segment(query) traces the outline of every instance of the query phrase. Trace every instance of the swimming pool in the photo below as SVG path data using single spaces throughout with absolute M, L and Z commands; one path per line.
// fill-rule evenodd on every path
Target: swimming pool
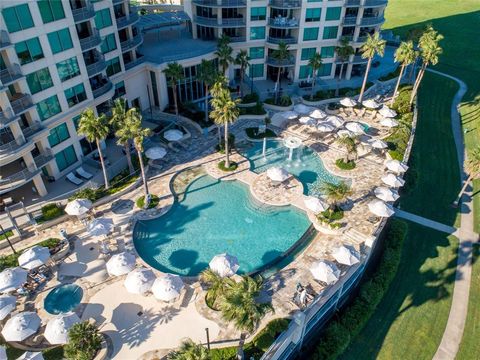
M 134 230 L 133 239 L 136 250 L 142 259 L 151 266 L 161 271 L 190 276 L 197 275 L 208 266 L 209 261 L 217 254 L 226 252 L 237 257 L 240 265 L 239 273 L 247 273 L 273 261 L 295 244 L 311 225 L 304 213 L 291 206 L 278 208 L 256 203 L 251 197 L 247 186 L 237 181 L 219 181 L 207 175 L 202 175 L 190 183 L 186 188 L 185 193 L 173 206 L 168 213 L 156 219 L 137 222 Z
M 77 285 L 73 284 L 59 285 L 49 292 L 44 301 L 44 308 L 48 313 L 56 315 L 56 314 L 65 313 L 69 312 L 75 309 L 80 303 L 83 296 L 83 291 L 81 287 Z

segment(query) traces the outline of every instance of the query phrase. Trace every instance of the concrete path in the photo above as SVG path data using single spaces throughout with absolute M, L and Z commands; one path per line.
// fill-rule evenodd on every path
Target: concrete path
M 450 234 L 454 233 L 458 230 L 454 227 L 450 226 L 428 219 L 408 212 L 395 208 L 395 216 L 408 220 L 433 229 Z

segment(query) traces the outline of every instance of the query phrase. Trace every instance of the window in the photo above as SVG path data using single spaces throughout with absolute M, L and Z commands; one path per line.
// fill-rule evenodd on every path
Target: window
M 115 36 L 112 32 L 112 34 L 109 34 L 102 39 L 101 47 L 101 51 L 104 55 L 105 54 L 116 49 L 118 49 L 117 48 Z
M 329 21 L 330 20 L 339 20 L 341 15 L 341 12 L 342 8 L 340 7 L 329 7 L 328 9 L 327 7 L 326 18 L 325 20 Z
M 316 48 L 303 48 L 301 54 L 301 60 L 310 60 L 315 53 L 316 52 Z
M 43 100 L 38 103 L 37 104 L 37 111 L 39 115 L 41 120 L 43 121 L 61 112 L 61 108 L 57 95 L 53 95 L 53 96 Z
M 15 44 L 15 49 L 21 65 L 27 64 L 33 62 L 42 58 L 45 58 L 38 38 L 33 38 L 28 40 L 20 42 Z
M 312 75 L 312 68 L 308 65 L 301 65 L 299 69 L 299 79 L 305 79 Z
M 15 6 L 10 7 L 2 9 L 2 14 L 6 25 L 9 32 L 12 33 L 33 27 L 34 25 L 33 19 L 32 19 L 28 4 L 23 4 Z
M 73 144 L 63 150 L 56 154 L 55 153 L 55 158 L 59 171 L 62 171 L 77 162 L 77 158 Z
M 334 57 L 335 49 L 335 47 L 333 46 L 330 46 L 326 47 L 322 47 L 321 50 L 321 57 L 324 58 L 330 58 Z
M 53 86 L 53 84 L 50 73 L 48 67 L 26 75 L 27 83 L 29 87 L 31 94 L 35 94 L 39 92 L 49 88 Z
M 64 91 L 67 102 L 70 108 L 71 107 L 72 107 L 87 99 L 83 83 L 81 83 L 77 85 Z
M 121 67 L 119 58 L 117 57 L 106 62 L 107 65 L 106 72 L 108 76 L 111 76 L 121 71 Z
M 332 67 L 332 63 L 328 63 L 326 64 L 322 64 L 318 72 L 318 76 L 330 76 L 331 74 Z
M 48 138 L 48 140 L 51 148 L 70 138 L 70 135 L 66 123 L 62 123 L 62 124 L 52 129 L 51 128 Z
M 251 27 L 250 36 L 250 40 L 254 40 L 265 39 L 265 27 L 261 27 Z
M 80 71 L 76 57 L 72 57 L 56 64 L 57 69 L 60 80 L 63 82 L 70 79 L 80 75 Z
M 37 2 L 39 9 L 40 13 L 44 24 L 65 18 L 65 15 L 62 4 L 62 1 L 54 0 L 40 0 Z
M 68 49 L 73 48 L 73 45 L 68 27 L 64 29 L 50 33 L 47 35 L 52 52 L 54 54 L 64 51 Z
M 318 39 L 318 34 L 319 30 L 318 27 L 316 28 L 305 28 L 304 31 L 303 41 L 307 41 L 316 40 Z
M 264 73 L 264 65 L 262 64 L 251 64 L 249 68 L 249 75 L 252 79 L 253 78 L 263 77 Z
M 252 7 L 251 10 L 251 21 L 265 20 L 266 18 L 266 7 Z
M 307 0 L 308 3 L 321 2 L 324 0 Z
M 112 25 L 112 21 L 110 13 L 110 9 L 106 8 L 95 13 L 95 24 L 98 29 L 101 29 Z
M 72 121 L 76 130 L 78 130 L 79 125 L 81 117 L 81 115 L 78 115 L 74 117 L 73 116 Z
M 320 21 L 321 11 L 321 9 L 319 8 L 308 8 L 306 11 L 306 16 L 305 21 L 308 22 Z
M 265 52 L 265 48 L 263 47 L 253 47 L 249 49 L 249 55 L 250 59 L 263 59 L 264 57 Z
M 325 27 L 324 28 L 323 39 L 336 39 L 337 37 L 338 30 L 338 26 L 327 26 Z
M 122 96 L 126 94 L 126 91 L 124 81 L 122 81 L 120 82 L 115 84 L 115 90 L 114 99 Z

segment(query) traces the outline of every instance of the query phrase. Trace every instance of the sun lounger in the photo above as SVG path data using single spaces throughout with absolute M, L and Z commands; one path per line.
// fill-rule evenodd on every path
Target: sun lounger
M 84 170 L 83 167 L 78 167 L 80 168 L 76 169 L 76 173 L 81 177 L 88 180 L 92 178 L 93 176 L 94 175 Z
M 82 180 L 77 177 L 71 172 L 72 173 L 67 174 L 66 179 L 72 183 L 76 185 L 81 185 L 83 182 L 83 180 Z

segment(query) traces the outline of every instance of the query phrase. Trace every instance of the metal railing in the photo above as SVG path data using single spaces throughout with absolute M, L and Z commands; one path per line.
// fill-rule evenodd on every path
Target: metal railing
M 273 66 L 279 67 L 288 66 L 294 66 L 295 64 L 295 59 L 292 55 L 290 58 L 281 60 L 277 59 L 273 57 L 269 56 L 268 58 L 267 56 L 267 64 Z
M 268 36 L 267 41 L 268 43 L 277 44 L 283 42 L 287 44 L 296 44 L 297 42 L 297 38 L 293 37 L 285 37 L 279 38 L 271 36 Z
M 0 190 L 2 193 L 10 189 L 14 186 L 18 187 L 24 183 L 31 180 L 35 176 L 41 172 L 41 169 L 33 169 L 31 170 L 27 169 L 23 169 L 23 170 L 3 178 L 0 178 Z
M 384 22 L 385 20 L 384 16 L 382 15 L 378 15 L 380 16 L 364 17 L 361 20 L 361 26 L 367 26 L 380 24 Z
M 198 5 L 210 7 L 246 7 L 246 0 L 193 0 L 194 5 Z
M 3 30 L 0 30 L 0 48 L 3 48 L 11 45 L 11 42 L 8 35 L 7 31 Z
M 28 139 L 30 138 L 41 131 L 46 129 L 40 122 L 36 122 L 28 127 L 24 128 L 22 131 L 25 138 Z
M 92 18 L 95 16 L 95 12 L 93 6 L 89 3 L 87 2 L 84 7 L 73 9 L 71 10 L 75 22 L 79 22 L 87 20 Z
M 89 77 L 91 77 L 101 72 L 106 69 L 107 66 L 103 54 L 97 52 L 95 56 L 95 60 L 92 64 L 86 65 L 87 72 Z
M 141 44 L 143 40 L 143 38 L 141 34 L 138 34 L 132 38 L 127 40 L 120 43 L 122 51 L 123 52 L 125 52 Z
M 26 143 L 25 139 L 21 138 L 17 140 L 21 141 L 20 142 L 19 144 L 15 139 L 10 141 L 7 143 L 0 144 L 0 154 L 5 155 L 5 153 L 9 153 L 15 151 L 22 146 L 26 144 Z
M 50 149 L 45 149 L 42 154 L 37 156 L 33 158 L 37 168 L 39 168 L 39 169 L 45 165 L 54 158 L 53 154 Z
M 83 38 L 79 40 L 82 51 L 85 51 L 95 47 L 101 44 L 101 39 L 99 35 L 99 33 L 97 29 L 93 29 L 88 37 Z
M 112 89 L 113 85 L 111 81 L 109 80 L 107 80 L 107 82 L 100 86 L 94 89 L 92 87 L 92 91 L 94 98 L 100 97 Z
M 139 20 L 139 15 L 136 13 L 131 13 L 127 15 L 116 19 L 117 27 L 119 29 L 126 27 L 134 23 Z
M 203 25 L 213 27 L 242 27 L 246 25 L 245 20 L 244 18 L 224 18 L 220 19 L 216 18 L 211 18 L 198 16 L 194 16 L 194 18 L 195 22 L 201 25 Z
M 11 99 L 10 103 L 15 114 L 18 115 L 26 111 L 34 106 L 31 96 L 28 94 L 21 94 L 21 97 L 18 98 L 12 101 Z
M 269 18 L 269 24 L 271 27 L 282 28 L 295 28 L 299 27 L 299 20 L 295 18 L 285 18 L 281 17 L 283 18 Z
M 10 66 L 7 66 L 6 69 L 0 71 L 0 79 L 3 84 L 4 85 L 8 85 L 13 82 L 23 77 L 23 76 L 20 65 L 15 63 Z
M 342 24 L 345 25 L 355 25 L 357 20 L 357 16 L 347 16 L 342 19 Z
M 0 124 L 1 126 L 5 126 L 7 125 L 18 118 L 18 116 L 16 116 L 11 108 L 8 108 L 0 112 Z
M 270 6 L 278 8 L 301 8 L 302 3 L 301 0 L 270 0 L 269 2 Z
M 233 36 L 235 37 L 230 37 L 230 41 L 233 42 L 245 42 L 246 40 L 246 36 Z

